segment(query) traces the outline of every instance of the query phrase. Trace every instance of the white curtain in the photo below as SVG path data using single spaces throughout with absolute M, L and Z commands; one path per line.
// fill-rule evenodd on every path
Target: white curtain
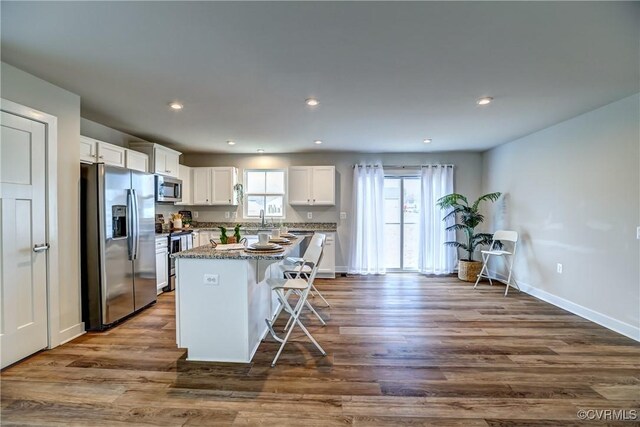
M 453 192 L 453 167 L 442 165 L 428 165 L 421 168 L 421 212 L 422 219 L 420 223 L 419 271 L 424 274 L 449 274 L 454 272 L 457 258 L 455 248 L 445 246 L 443 242 L 455 240 L 455 231 L 446 231 L 445 228 L 454 223 L 455 219 L 449 218 L 446 222 L 442 220 L 447 212 L 440 209 L 436 204 L 438 199 Z
M 356 165 L 354 169 L 353 182 L 353 221 L 350 258 L 348 272 L 352 274 L 385 274 L 384 245 L 384 213 L 383 209 L 384 199 L 384 172 L 381 165 Z

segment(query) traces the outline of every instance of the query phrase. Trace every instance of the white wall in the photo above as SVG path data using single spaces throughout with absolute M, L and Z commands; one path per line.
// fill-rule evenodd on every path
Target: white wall
M 60 325 L 59 340 L 63 341 L 82 332 L 79 275 L 79 233 L 78 229 L 79 217 L 79 173 L 80 97 L 5 63 L 0 63 L 1 85 L 1 97 L 52 115 L 58 117 L 57 154 L 58 178 L 58 199 L 59 287 Z
M 80 124 L 80 131 L 81 135 L 96 139 L 101 141 L 128 148 L 128 142 L 133 141 L 140 141 L 144 139 L 139 138 L 90 120 L 81 117 Z
M 522 240 L 514 270 L 515 277 L 530 293 L 625 334 L 640 339 L 640 245 L 636 237 L 636 228 L 640 223 L 640 176 L 639 171 L 640 141 L 640 95 L 634 95 L 486 152 L 483 156 L 483 191 L 501 191 L 506 195 L 494 211 L 490 226 L 518 230 Z M 556 273 L 556 263 L 563 263 L 563 274 Z
M 353 164 L 362 162 L 377 163 L 388 165 L 416 165 L 434 163 L 455 164 L 455 189 L 474 198 L 480 194 L 482 157 L 480 153 L 462 152 L 436 153 L 376 154 L 363 154 L 348 152 L 262 155 L 228 155 L 206 154 L 183 154 L 183 163 L 190 166 L 235 166 L 240 169 L 261 168 L 287 168 L 293 165 L 335 165 L 337 174 L 336 179 L 336 207 L 286 207 L 286 222 L 338 222 L 336 252 L 336 265 L 339 271 L 344 270 L 348 262 L 351 217 Z M 227 207 L 207 207 L 199 206 L 190 208 L 199 212 L 198 221 L 230 221 L 224 219 L 224 212 L 235 209 Z M 178 208 L 157 205 L 158 213 L 177 212 Z M 339 220 L 339 212 L 347 212 L 347 220 Z M 307 212 L 313 212 L 313 220 L 307 220 Z M 238 218 L 242 218 L 242 208 L 238 207 Z

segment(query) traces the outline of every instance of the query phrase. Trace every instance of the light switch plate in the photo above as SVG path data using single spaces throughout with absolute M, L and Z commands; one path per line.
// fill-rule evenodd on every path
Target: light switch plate
M 235 219 L 237 218 L 237 212 L 233 212 L 232 214 L 232 218 Z
M 203 284 L 211 286 L 215 286 L 219 285 L 219 275 L 217 274 L 204 274 L 203 279 Z
M 347 217 L 347 213 L 345 212 L 340 212 L 340 219 L 346 219 Z
M 640 226 L 638 226 L 637 229 L 637 239 L 640 240 Z
M 226 211 L 225 214 L 225 219 L 229 219 L 230 217 L 230 212 Z
M 312 212 L 308 212 L 307 215 L 307 219 L 312 219 L 313 215 Z
M 558 274 L 562 274 L 563 272 L 563 264 L 559 263 L 557 263 L 557 272 Z

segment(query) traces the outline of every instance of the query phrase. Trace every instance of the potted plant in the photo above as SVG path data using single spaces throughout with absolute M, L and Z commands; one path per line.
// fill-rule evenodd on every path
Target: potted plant
M 494 202 L 501 196 L 500 191 L 483 195 L 470 205 L 466 197 L 460 194 L 454 193 L 444 196 L 438 200 L 437 205 L 442 209 L 453 209 L 443 217 L 443 221 L 447 221 L 449 218 L 453 217 L 457 219 L 456 223 L 446 228 L 446 230 L 464 231 L 465 237 L 463 242 L 452 241 L 444 242 L 445 245 L 466 251 L 466 258 L 459 259 L 458 274 L 459 279 L 470 282 L 475 281 L 482 267 L 482 262 L 474 260 L 474 253 L 479 246 L 490 244 L 493 238 L 493 234 L 489 233 L 475 233 L 475 228 L 484 221 L 484 217 L 479 211 L 480 202 L 487 201 Z M 500 246 L 499 241 L 496 247 Z

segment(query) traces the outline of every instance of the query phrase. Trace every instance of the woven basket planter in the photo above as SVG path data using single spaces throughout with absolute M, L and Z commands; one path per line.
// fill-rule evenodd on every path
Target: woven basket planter
M 482 262 L 476 261 L 468 261 L 460 260 L 458 267 L 458 275 L 459 279 L 464 281 L 471 282 L 475 282 L 482 268 Z

